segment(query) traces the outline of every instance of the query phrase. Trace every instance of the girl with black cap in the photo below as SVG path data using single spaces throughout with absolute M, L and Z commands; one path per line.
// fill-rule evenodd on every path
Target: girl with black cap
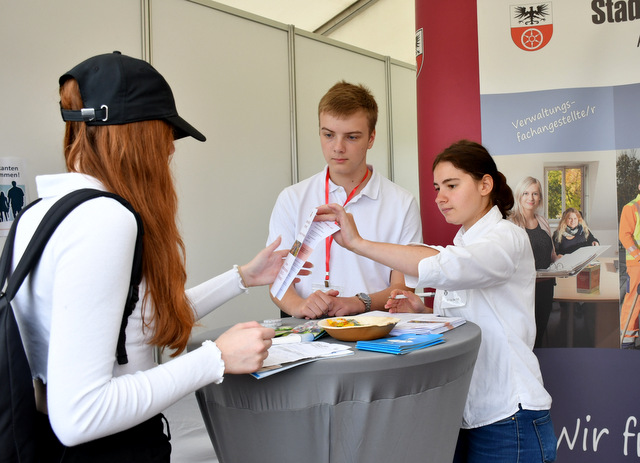
M 65 194 L 84 187 L 110 191 L 126 199 L 140 215 L 144 229 L 140 299 L 127 321 L 125 346 L 129 363 L 118 364 L 115 352 L 129 286 L 137 229 L 135 217 L 116 200 L 100 197 L 81 204 L 64 219 L 48 243 L 37 268 L 13 302 L 36 387 L 37 402 L 45 429 L 40 447 L 44 461 L 125 462 L 169 461 L 171 448 L 160 412 L 181 398 L 207 384 L 222 381 L 225 374 L 248 373 L 260 369 L 275 331 L 253 322 L 239 324 L 193 352 L 182 355 L 195 321 L 251 286 L 270 284 L 275 279 L 287 251 L 276 251 L 278 240 L 256 255 L 254 259 L 187 291 L 183 241 L 176 226 L 177 198 L 169 166 L 175 140 L 189 135 L 203 142 L 206 138 L 178 115 L 170 86 L 150 64 L 116 52 L 92 57 L 60 77 L 60 101 L 62 116 L 66 122 L 64 152 L 68 173 L 36 178 L 41 201 L 26 211 L 17 228 L 14 263 L 18 261 L 33 232 L 48 209 Z M 172 349 L 176 358 L 159 366 L 153 360 L 154 346 Z

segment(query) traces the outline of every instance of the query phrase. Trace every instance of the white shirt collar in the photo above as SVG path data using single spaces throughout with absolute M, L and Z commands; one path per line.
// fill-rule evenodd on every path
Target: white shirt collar
M 367 164 L 368 169 L 371 171 L 371 177 L 365 186 L 357 196 L 352 199 L 355 200 L 361 196 L 366 196 L 372 199 L 377 199 L 379 195 L 380 189 L 380 177 L 374 169 L 372 165 Z M 336 184 L 330 179 L 329 184 L 330 192 L 332 193 L 339 188 L 343 188 Z M 325 166 L 324 173 L 325 178 L 329 166 Z M 347 195 L 351 192 L 345 192 Z
M 94 177 L 80 173 L 73 172 L 65 173 L 37 176 L 36 181 L 38 196 L 44 198 L 48 197 L 61 196 L 75 190 L 86 188 L 92 188 L 105 191 L 106 189 L 102 183 Z
M 454 245 L 467 245 L 472 243 L 480 237 L 484 235 L 486 231 L 492 229 L 495 224 L 502 220 L 502 214 L 497 206 L 493 206 L 489 211 L 467 230 L 465 230 L 462 226 L 454 238 Z

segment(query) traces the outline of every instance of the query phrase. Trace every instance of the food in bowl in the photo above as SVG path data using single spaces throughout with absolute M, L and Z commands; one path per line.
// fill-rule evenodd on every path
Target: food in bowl
M 378 339 L 387 336 L 400 319 L 392 317 L 366 316 L 358 316 L 356 317 L 337 317 L 320 320 L 317 325 L 321 327 L 333 338 L 344 341 L 354 341 Z
M 331 327 L 341 327 L 362 326 L 355 318 L 348 318 L 339 317 L 326 320 L 326 324 Z

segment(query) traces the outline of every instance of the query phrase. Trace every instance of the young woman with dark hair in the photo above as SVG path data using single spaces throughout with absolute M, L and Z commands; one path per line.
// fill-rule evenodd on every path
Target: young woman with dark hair
M 464 140 L 450 146 L 437 156 L 433 164 L 434 187 L 437 193 L 436 202 L 446 221 L 461 226 L 452 246 L 400 245 L 368 241 L 360 236 L 352 217 L 336 204 L 319 207 L 317 220 L 336 220 L 342 229 L 333 235 L 337 243 L 356 253 L 385 264 L 404 273 L 407 287 L 435 287 L 434 312 L 446 316 L 460 316 L 480 326 L 482 330 L 482 340 L 466 403 L 454 461 L 476 463 L 553 462 L 556 454 L 556 440 L 550 415 L 551 397 L 544 388 L 538 361 L 532 350 L 535 336 L 534 303 L 535 268 L 531 247 L 525 231 L 505 219 L 514 202 L 511 190 L 486 149 L 478 143 Z M 412 292 L 393 290 L 392 295 L 404 294 L 408 299 L 390 299 L 387 305 L 390 312 L 422 311 L 426 310 L 421 300 Z

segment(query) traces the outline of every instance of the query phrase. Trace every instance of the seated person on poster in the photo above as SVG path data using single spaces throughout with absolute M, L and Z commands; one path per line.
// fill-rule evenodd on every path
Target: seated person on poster
M 294 185 L 287 187 L 279 194 L 271 215 L 268 242 L 274 237 L 282 236 L 281 249 L 289 249 L 293 244 L 299 231 L 313 209 L 327 203 L 339 203 L 354 215 L 365 236 L 369 239 L 403 244 L 422 241 L 421 220 L 418 204 L 411 193 L 390 181 L 367 163 L 367 152 L 374 144 L 378 111 L 376 100 L 368 88 L 342 81 L 335 84 L 321 99 L 318 109 L 320 142 L 326 165 L 322 171 Z M 281 300 L 271 297 L 284 316 L 312 319 L 328 316 L 343 316 L 383 309 L 392 289 L 408 289 L 404 284 L 404 275 L 386 266 L 356 255 L 336 245 L 330 237 L 315 248 L 310 257 L 314 270 L 306 280 L 290 287 Z
M 563 213 L 558 227 L 553 236 L 554 246 L 558 257 L 562 257 L 565 254 L 569 254 L 582 247 L 596 245 L 600 244 L 593 234 L 589 229 L 580 212 L 574 208 L 567 208 Z

